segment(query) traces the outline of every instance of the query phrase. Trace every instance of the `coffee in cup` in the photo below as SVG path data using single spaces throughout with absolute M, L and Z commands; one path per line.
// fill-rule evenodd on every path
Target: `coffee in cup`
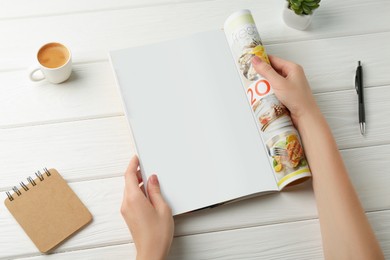
M 30 71 L 30 79 L 33 81 L 40 81 L 46 78 L 49 81 L 53 83 L 60 83 L 66 81 L 69 77 L 71 73 L 71 69 L 72 65 L 71 56 L 69 49 L 60 43 L 53 42 L 43 45 L 39 50 L 37 54 L 37 61 L 38 63 L 36 67 Z M 34 74 L 39 70 L 42 72 L 43 76 L 40 77 Z

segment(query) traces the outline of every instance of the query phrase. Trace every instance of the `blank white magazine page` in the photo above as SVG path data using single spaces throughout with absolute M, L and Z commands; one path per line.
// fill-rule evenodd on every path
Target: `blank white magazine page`
M 132 130 L 140 160 L 144 180 L 154 173 L 158 175 L 162 191 L 175 215 L 260 192 L 278 190 L 266 152 L 259 133 L 226 40 L 223 31 L 212 31 L 156 44 L 110 52 L 111 63 L 114 69 L 124 104 L 124 108 Z

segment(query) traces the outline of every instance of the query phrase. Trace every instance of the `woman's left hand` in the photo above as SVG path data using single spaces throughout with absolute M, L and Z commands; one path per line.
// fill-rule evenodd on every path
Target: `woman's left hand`
M 158 179 L 156 175 L 152 175 L 148 180 L 147 191 L 149 199 L 146 197 L 144 189 L 139 187 L 139 183 L 142 181 L 140 170 L 138 169 L 139 163 L 138 157 L 134 156 L 131 160 L 125 175 L 125 187 L 123 200 L 121 208 L 121 213 L 127 224 L 132 235 L 137 251 L 137 260 L 148 259 L 165 259 L 169 251 L 173 239 L 174 227 L 174 223 L 171 209 L 163 198 L 161 193 Z

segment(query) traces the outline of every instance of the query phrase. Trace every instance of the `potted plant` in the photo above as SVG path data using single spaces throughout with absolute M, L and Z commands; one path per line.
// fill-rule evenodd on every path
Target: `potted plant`
M 286 24 L 291 27 L 300 30 L 304 30 L 310 25 L 313 15 L 313 11 L 319 7 L 320 0 L 287 0 L 283 14 L 283 19 Z

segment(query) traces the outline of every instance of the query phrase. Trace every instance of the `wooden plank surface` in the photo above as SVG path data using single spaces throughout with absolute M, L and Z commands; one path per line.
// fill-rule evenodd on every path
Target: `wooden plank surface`
M 131 155 L 134 154 L 132 138 L 127 122 L 124 116 L 69 122 L 12 128 L 0 129 L 0 139 L 2 146 L 0 150 L 0 158 L 6 158 L 0 166 L 1 175 L 0 191 L 26 178 L 31 172 L 46 167 L 57 167 L 69 181 L 78 181 L 88 179 L 118 176 L 125 168 Z M 386 100 L 390 95 L 390 86 L 367 88 L 366 91 L 367 135 L 361 136 L 359 128 L 357 110 L 357 96 L 355 90 L 351 90 L 317 94 L 316 98 L 331 127 L 339 147 L 343 149 L 368 146 L 390 144 L 390 120 L 383 120 L 390 117 L 390 103 Z M 388 160 L 387 153 L 383 160 Z M 43 104 L 42 113 L 46 109 Z M 29 158 L 29 160 L 22 160 L 22 158 Z M 40 113 L 36 113 L 38 119 Z M 59 108 L 59 112 L 64 110 Z
M 35 125 L 100 117 L 123 115 L 123 111 L 119 94 L 115 86 L 115 80 L 108 62 L 99 63 L 75 64 L 70 79 L 62 84 L 51 84 L 46 81 L 34 83 L 29 80 L 27 70 L 20 70 L 0 73 L 0 81 L 2 86 L 0 90 L 0 110 L 2 114 L 0 118 L 0 128 L 10 128 L 28 125 Z
M 54 2 L 53 1 L 41 0 L 34 1 L 34 5 L 33 6 L 29 0 L 17 0 L 17 5 L 5 2 L 0 9 L 0 20 L 15 19 L 19 19 L 29 17 L 64 15 L 68 14 L 77 13 L 95 12 L 119 9 L 141 8 L 142 7 L 165 5 L 171 5 L 181 3 L 192 2 L 195 0 L 134 0 L 130 1 L 122 0 L 109 1 L 99 0 L 85 0 L 77 3 L 77 5 L 70 4 L 68 0 L 58 0 Z
M 259 226 L 251 228 L 233 230 L 188 236 L 179 237 L 175 238 L 168 259 L 281 259 L 306 259 L 310 260 L 323 258 L 321 240 L 318 220 L 308 220 L 269 226 Z M 87 250 L 62 253 L 49 256 L 38 256 L 24 259 L 34 260 L 43 259 L 68 259 L 76 257 L 83 257 L 89 259 L 105 259 L 109 258 L 122 259 L 127 259 L 135 257 L 133 244 L 123 244 L 119 245 Z M 390 257 L 390 250 L 387 249 L 387 244 L 390 243 L 390 210 L 385 212 L 369 213 L 368 217 L 376 235 L 380 240 L 386 259 Z
M 136 8 L 100 11 L 96 12 L 76 12 L 64 15 L 23 18 L 23 19 L 0 20 L 0 35 L 7 35 L 7 41 L 3 42 L 0 48 L 0 71 L 29 67 L 34 56 L 34 52 L 43 43 L 55 40 L 67 44 L 72 51 L 76 62 L 107 59 L 108 50 L 147 44 L 203 31 L 221 29 L 226 18 L 233 12 L 239 9 L 246 8 L 251 9 L 262 37 L 266 44 L 317 39 L 384 32 L 388 32 L 390 28 L 390 17 L 388 13 L 390 2 L 385 0 L 370 1 L 358 0 L 339 1 L 335 0 L 324 1 L 315 18 L 310 31 L 299 31 L 286 27 L 281 18 L 284 1 L 220 0 L 218 1 L 205 1 L 173 5 L 160 5 L 141 8 Z M 366 10 L 376 10 L 370 13 Z M 31 28 L 40 28 L 32 31 Z M 29 44 L 21 44 L 28 41 Z
M 1 177 L 0 190 L 9 189 L 14 185 L 24 180 L 30 175 L 34 175 L 34 171 L 47 167 L 57 169 L 63 176 L 69 182 L 111 177 L 122 175 L 128 164 L 129 160 L 134 153 L 132 149 L 133 145 L 130 130 L 124 117 L 113 117 L 91 120 L 60 123 L 0 130 L 0 138 L 2 146 L 0 150 L 0 158 L 7 158 L 0 165 Z
M 47 258 L 64 259 L 135 259 L 135 249 L 128 230 L 119 212 L 123 191 L 123 171 L 134 152 L 132 138 L 125 119 L 107 56 L 108 50 L 148 44 L 199 32 L 220 29 L 229 14 L 239 9 L 247 8 L 252 10 L 261 35 L 269 53 L 303 64 L 316 98 L 332 129 L 354 185 L 388 259 L 390 257 L 390 199 L 390 177 L 387 165 L 390 160 L 390 104 L 387 100 L 390 95 L 390 2 L 385 0 L 368 1 L 358 0 L 328 0 L 322 2 L 308 31 L 296 31 L 285 26 L 281 18 L 284 1 L 235 0 L 174 0 L 96 1 L 86 0 L 81 2 L 38 0 L 32 4 L 26 0 L 0 2 L 0 34 L 3 40 L 0 49 L 0 191 L 6 191 L 41 167 L 56 167 L 63 175 L 94 215 L 94 222 L 57 249 L 54 255 L 41 256 L 1 202 L 0 209 L 0 259 L 20 258 L 37 259 Z M 280 193 L 262 196 L 212 209 L 176 217 L 176 235 L 169 259 L 319 259 L 323 257 L 315 203 L 310 183 Z M 28 80 L 27 73 L 38 47 L 47 41 L 59 41 L 68 45 L 73 52 L 74 68 L 71 79 L 64 84 L 32 83 Z M 363 138 L 359 132 L 357 110 L 357 97 L 354 87 L 354 76 L 357 60 L 362 60 L 364 68 L 364 82 L 366 87 L 367 135 Z M 5 193 L 0 192 L 0 199 L 5 200 Z
M 262 196 L 226 205 L 211 209 L 176 217 L 176 235 L 180 236 L 196 234 L 213 233 L 217 231 L 232 230 L 263 225 L 270 225 L 312 219 L 317 216 L 315 203 L 310 183 L 302 185 L 284 192 Z M 89 181 L 75 182 L 70 185 L 90 210 L 94 217 L 94 221 L 77 235 L 62 245 L 57 251 L 73 250 L 118 244 L 131 240 L 126 226 L 119 212 L 124 186 L 123 177 L 115 177 Z M 390 177 L 387 172 L 383 170 L 386 166 L 390 151 L 390 144 L 382 147 L 383 152 L 380 156 L 375 153 L 376 147 L 369 147 L 353 149 L 348 149 L 342 152 L 345 161 L 351 178 L 364 207 L 367 212 L 390 210 L 390 201 L 382 198 L 390 198 L 390 191 L 387 185 L 390 181 Z M 20 256 L 34 254 L 36 250 L 33 244 L 25 235 L 2 203 L 0 209 L 0 230 L 7 234 L 14 234 L 10 236 L 0 236 L 0 244 L 9 250 L 4 251 L 0 250 L 0 257 L 11 256 Z M 1 193 L 0 199 L 5 200 L 5 194 Z M 375 173 L 374 179 L 368 172 Z M 374 164 L 368 163 L 374 161 Z M 360 158 L 364 155 L 364 159 Z
M 316 99 L 333 133 L 339 148 L 345 148 L 360 147 L 374 145 L 381 145 L 390 143 L 389 135 L 390 131 L 390 121 L 386 119 L 390 118 L 390 111 L 387 107 L 389 103 L 388 98 L 390 95 L 390 89 L 387 85 L 382 87 L 378 87 L 365 89 L 366 132 L 364 136 L 361 135 L 359 126 L 358 115 L 358 106 L 357 95 L 355 89 L 350 90 L 326 93 L 316 95 Z
M 74 67 L 73 74 L 70 80 L 60 85 L 51 84 L 46 82 L 34 83 L 30 82 L 25 69 L 0 73 L 0 110 L 3 114 L 0 118 L 0 128 L 9 128 L 27 125 L 31 125 L 109 116 L 124 115 L 120 99 L 110 65 L 107 61 L 99 62 L 77 63 Z M 357 60 L 362 60 L 364 68 L 364 82 L 366 87 L 390 85 L 390 75 L 388 71 L 390 60 L 380 58 L 390 56 L 390 33 L 378 33 L 380 34 L 365 35 L 350 37 L 308 41 L 295 43 L 272 44 L 268 46 L 269 53 L 301 63 L 305 70 L 314 93 L 322 93 L 340 90 L 354 90 L 354 76 Z M 357 98 L 355 93 L 350 91 L 350 98 Z M 385 111 L 376 115 L 382 116 Z M 340 102 L 336 97 L 335 101 Z

